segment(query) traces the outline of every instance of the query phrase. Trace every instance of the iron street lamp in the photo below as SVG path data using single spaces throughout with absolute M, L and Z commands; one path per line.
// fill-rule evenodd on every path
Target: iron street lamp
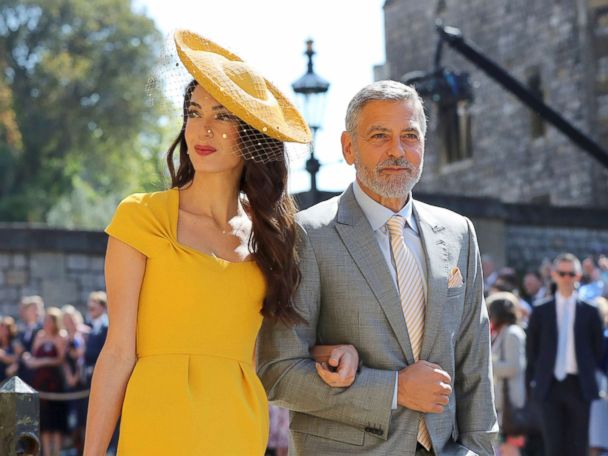
M 317 199 L 318 191 L 316 183 L 316 175 L 320 168 L 320 164 L 314 155 L 316 134 L 321 127 L 323 116 L 325 110 L 326 94 L 329 88 L 330 84 L 314 72 L 313 65 L 313 56 L 315 52 L 313 49 L 313 39 L 306 40 L 306 49 L 305 54 L 308 59 L 307 72 L 300 78 L 292 84 L 292 88 L 299 98 L 299 104 L 303 112 L 304 117 L 308 124 L 313 134 L 310 156 L 306 163 L 306 170 L 309 172 L 311 180 L 311 191 L 315 200 Z

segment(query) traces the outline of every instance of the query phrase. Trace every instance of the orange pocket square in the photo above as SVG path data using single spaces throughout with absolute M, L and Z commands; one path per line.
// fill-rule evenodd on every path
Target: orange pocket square
M 448 279 L 448 288 L 456 288 L 461 287 L 464 283 L 460 270 L 458 267 L 453 267 L 450 272 Z

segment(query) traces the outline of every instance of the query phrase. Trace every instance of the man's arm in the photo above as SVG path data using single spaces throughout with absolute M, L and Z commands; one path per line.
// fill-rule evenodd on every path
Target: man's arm
M 282 323 L 265 319 L 258 339 L 258 372 L 270 399 L 277 405 L 295 411 L 342 423 L 364 430 L 371 428 L 377 429 L 378 437 L 386 439 L 391 415 L 391 408 L 395 383 L 395 371 L 373 369 L 361 366 L 354 383 L 349 388 L 333 388 L 324 383 L 317 373 L 309 351 L 317 342 L 316 330 L 321 303 L 321 284 L 318 267 L 314 251 L 304 230 L 300 230 L 301 239 L 300 256 L 300 267 L 302 274 L 302 280 L 295 298 L 295 305 L 297 310 L 307 323 L 289 327 Z
M 489 322 L 483 295 L 483 280 L 480 257 L 474 229 L 471 222 L 466 218 L 468 229 L 468 254 L 467 277 L 463 315 L 459 333 L 456 339 L 455 355 L 456 359 L 454 386 L 456 405 L 456 417 L 460 433 L 460 444 L 480 455 L 493 455 L 492 443 L 496 436 L 498 429 L 496 418 L 492 380 Z
M 539 343 L 539 337 L 540 331 L 538 326 L 540 323 L 539 315 L 540 309 L 536 308 L 532 313 L 528 322 L 528 327 L 526 333 L 526 358 L 527 362 L 526 367 L 526 390 L 528 393 L 527 398 L 532 397 L 529 393 L 531 390 L 532 383 L 534 376 L 534 370 L 537 362 Z

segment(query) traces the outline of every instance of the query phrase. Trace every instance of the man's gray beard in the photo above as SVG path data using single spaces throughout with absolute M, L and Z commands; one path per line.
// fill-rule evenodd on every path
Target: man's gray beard
M 423 165 L 422 160 L 418 169 L 403 158 L 389 159 L 379 163 L 373 171 L 359 165 L 359 159 L 357 156 L 355 161 L 356 175 L 363 185 L 371 190 L 375 193 L 384 198 L 406 198 L 419 180 L 421 176 Z M 388 175 L 382 176 L 381 171 L 388 167 L 398 167 L 405 168 L 407 172 L 394 175 Z

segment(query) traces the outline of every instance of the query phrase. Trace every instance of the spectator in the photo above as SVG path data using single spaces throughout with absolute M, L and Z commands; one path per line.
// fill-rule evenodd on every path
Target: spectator
M 499 425 L 502 430 L 502 414 L 506 398 L 504 393 L 505 381 L 508 385 L 509 395 L 508 399 L 511 405 L 518 408 L 523 406 L 525 401 L 525 369 L 526 365 L 525 350 L 525 333 L 517 323 L 517 316 L 518 298 L 510 292 L 499 292 L 490 296 L 487 301 L 489 316 L 495 335 L 492 341 L 492 353 L 495 395 L 495 401 Z M 500 456 L 518 456 L 525 443 L 523 436 L 507 435 L 501 432 Z
M 601 254 L 598 260 L 598 265 L 600 269 L 600 272 L 602 280 L 606 285 L 608 282 L 608 256 Z M 608 289 L 605 289 L 604 297 L 608 297 Z
M 90 382 L 95 364 L 103 346 L 107 335 L 108 327 L 107 304 L 107 295 L 103 290 L 90 293 L 87 305 L 88 310 L 89 322 L 91 329 L 86 341 L 85 358 L 85 365 L 87 384 L 90 384 Z
M 524 291 L 525 291 L 528 303 L 533 307 L 539 303 L 546 298 L 547 294 L 547 288 L 544 286 L 542 277 L 539 271 L 529 271 L 524 275 L 523 284 Z
M 588 456 L 589 410 L 591 401 L 598 397 L 596 373 L 602 355 L 602 323 L 596 308 L 578 299 L 575 287 L 581 276 L 581 263 L 573 254 L 561 254 L 554 260 L 552 276 L 558 288 L 554 298 L 535 308 L 530 318 L 527 337 L 527 352 L 528 368 L 527 377 L 531 382 L 533 395 L 541 404 L 543 442 L 548 455 L 566 454 L 570 456 Z
M 608 428 L 608 299 L 601 297 L 596 299 L 597 304 L 604 324 L 604 351 L 603 358 L 600 364 L 601 373 L 600 374 L 600 399 L 596 399 L 591 405 L 590 420 L 590 430 L 589 434 L 590 444 L 590 456 L 608 456 L 608 434 L 606 431 Z
M 270 428 L 268 444 L 268 448 L 266 454 L 268 456 L 288 456 L 289 424 L 289 413 L 287 409 L 282 408 L 270 405 L 269 408 Z
M 68 347 L 66 355 L 66 361 L 64 364 L 64 373 L 66 381 L 67 391 L 78 392 L 86 389 L 85 369 L 84 362 L 85 346 L 83 334 L 81 330 L 83 327 L 83 318 L 80 312 L 71 305 L 67 305 L 62 308 L 63 316 L 63 324 L 67 332 L 68 342 Z M 84 431 L 86 423 L 87 404 L 88 398 L 72 400 L 68 402 L 68 425 L 72 438 L 73 445 L 76 450 L 77 455 L 81 455 L 83 451 L 84 439 Z
M 488 291 L 488 296 L 498 292 L 509 292 L 516 296 L 517 300 L 517 306 L 516 308 L 518 324 L 523 327 L 527 327 L 527 323 L 532 309 L 530 305 L 523 299 L 519 295 L 519 291 L 518 286 L 519 280 L 514 269 L 509 267 L 505 267 L 500 270 L 494 283 Z
M 497 279 L 498 275 L 496 268 L 494 259 L 491 255 L 487 254 L 483 254 L 481 257 L 482 265 L 482 269 L 484 280 L 484 289 L 487 293 Z
M 0 319 L 0 386 L 8 378 L 11 372 L 10 367 L 14 365 L 17 359 L 14 349 L 14 341 L 17 335 L 17 329 L 15 321 L 12 317 L 7 316 Z
M 32 386 L 40 392 L 60 393 L 64 391 L 63 365 L 67 346 L 67 334 L 62 328 L 62 314 L 60 309 L 52 307 L 47 310 L 42 329 L 37 333 L 33 343 L 31 353 L 25 352 L 22 358 L 29 368 L 34 370 Z M 40 399 L 40 428 L 43 452 L 43 456 L 59 456 L 62 446 L 63 437 L 67 432 L 67 404 L 63 401 Z
M 18 357 L 18 362 L 15 366 L 16 369 L 11 369 L 10 375 L 18 375 L 25 383 L 32 384 L 32 372 L 22 360 L 22 354 L 31 352 L 33 342 L 37 333 L 42 328 L 41 320 L 44 315 L 44 300 L 39 296 L 35 295 L 23 297 L 19 306 L 19 312 L 20 322 L 18 326 L 18 336 L 15 345 L 15 352 Z
M 586 283 L 579 288 L 579 299 L 589 302 L 593 302 L 597 298 L 603 296 L 608 291 L 602 277 L 601 271 L 595 262 L 592 256 L 588 256 L 583 262 L 583 268 L 585 272 Z

